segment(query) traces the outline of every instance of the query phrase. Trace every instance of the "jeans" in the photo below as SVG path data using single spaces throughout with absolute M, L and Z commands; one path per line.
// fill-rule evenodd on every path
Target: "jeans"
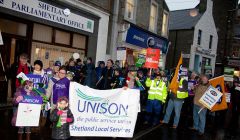
M 152 120 L 151 119 L 152 114 L 153 116 L 152 124 L 155 125 L 159 123 L 160 119 L 160 115 L 162 108 L 162 102 L 158 100 L 147 100 L 146 111 L 147 113 L 145 117 L 145 121 L 147 121 L 148 123 Z
M 166 114 L 165 114 L 163 122 L 166 123 L 168 123 L 170 119 L 170 118 L 174 107 L 175 114 L 174 118 L 174 122 L 173 124 L 174 126 L 178 126 L 179 121 L 181 112 L 181 109 L 184 101 L 179 99 L 169 99 L 168 104 L 166 111 Z
M 31 128 L 29 127 L 19 127 L 18 132 L 20 134 L 25 133 L 23 132 L 27 133 L 31 133 Z M 24 130 L 25 130 L 25 131 L 24 132 Z
M 201 110 L 201 109 L 201 107 L 197 105 L 194 104 L 193 111 L 193 117 L 194 125 L 193 127 L 201 133 L 204 133 L 205 125 L 206 121 L 206 117 L 207 109 L 205 108 Z M 202 111 L 199 113 L 198 113 L 200 110 Z

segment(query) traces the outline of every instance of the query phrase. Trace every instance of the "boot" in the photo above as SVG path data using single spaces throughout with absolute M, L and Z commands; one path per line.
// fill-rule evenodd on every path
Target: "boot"
M 22 140 L 22 136 L 23 134 L 22 133 L 18 133 L 18 140 Z
M 30 140 L 30 134 L 32 133 L 26 133 L 26 140 Z

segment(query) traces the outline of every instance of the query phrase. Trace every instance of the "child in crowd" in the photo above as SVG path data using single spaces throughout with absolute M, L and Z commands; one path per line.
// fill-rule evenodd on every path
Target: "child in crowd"
M 124 86 L 124 79 L 122 76 L 121 78 L 120 71 L 121 70 L 117 69 L 114 71 L 114 76 L 112 80 L 111 85 L 112 89 L 121 88 Z
M 53 110 L 51 114 L 50 119 L 53 123 L 52 130 L 52 139 L 63 139 L 65 140 L 70 138 L 70 134 L 69 127 L 70 123 L 73 123 L 74 119 L 73 115 L 71 111 L 68 106 L 68 100 L 65 96 L 59 98 L 57 104 L 57 108 Z
M 33 87 L 33 82 L 31 81 L 24 81 L 23 86 L 23 88 L 21 88 L 16 92 L 14 97 L 13 100 L 13 105 L 18 106 L 19 103 L 23 100 L 25 96 L 36 96 L 34 92 L 32 91 Z M 18 127 L 18 140 L 22 140 L 23 133 L 25 132 L 26 134 L 26 140 L 30 140 L 30 138 L 31 128 L 29 127 Z M 17 114 L 18 110 L 17 109 L 14 113 L 13 117 L 11 122 L 13 126 L 16 126 L 16 122 Z

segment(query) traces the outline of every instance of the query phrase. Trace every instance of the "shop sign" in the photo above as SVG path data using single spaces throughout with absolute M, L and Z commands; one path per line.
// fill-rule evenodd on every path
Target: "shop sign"
M 208 65 L 206 65 L 205 67 L 204 65 L 204 70 L 206 75 L 211 75 L 212 73 L 212 66 Z
M 158 66 L 160 55 L 160 51 L 159 49 L 155 49 L 149 48 L 147 49 L 146 58 L 145 67 L 148 68 L 158 68 Z
M 215 57 L 215 54 L 211 54 L 212 50 L 210 49 L 205 49 L 199 46 L 197 48 L 196 46 L 196 51 L 202 54 L 204 54 L 210 56 Z
M 161 37 L 157 37 L 146 32 L 132 25 L 131 25 L 129 29 L 128 30 L 126 38 L 126 42 L 140 47 L 145 48 L 152 47 L 150 48 L 160 49 L 164 55 L 165 54 L 166 54 L 168 50 L 168 40 L 165 38 Z
M 224 67 L 224 81 L 228 81 L 232 82 L 233 80 L 234 72 L 234 68 Z
M 117 47 L 117 60 L 126 60 L 127 50 L 126 52 L 126 47 Z
M 240 60 L 229 60 L 228 63 L 229 66 L 240 67 Z
M 94 21 L 90 19 L 81 16 L 73 13 L 68 9 L 63 9 L 38 0 L 0 0 L 0 7 L 3 7 L 9 9 L 29 15 L 43 19 L 57 23 L 67 26 L 84 31 L 93 33 L 94 29 Z

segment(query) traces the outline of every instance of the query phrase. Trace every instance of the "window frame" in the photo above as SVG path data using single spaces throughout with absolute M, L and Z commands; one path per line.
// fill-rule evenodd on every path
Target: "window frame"
M 149 28 L 148 26 L 149 31 L 156 33 L 157 31 L 157 27 L 158 17 L 159 5 L 156 0 L 151 0 L 150 8 L 149 17 Z M 155 5 L 156 7 L 156 13 L 155 20 L 154 23 L 155 21 L 154 25 L 154 29 L 152 30 L 150 26 L 151 18 L 152 5 Z
M 200 45 L 201 45 L 202 35 L 202 30 L 200 28 L 198 31 L 197 40 L 197 44 Z
M 210 35 L 209 40 L 209 49 L 212 49 L 213 39 L 213 35 Z
M 133 0 L 133 18 L 131 19 L 132 18 L 128 18 L 128 7 L 127 9 L 128 0 L 125 0 L 125 8 L 124 15 L 124 19 L 132 23 L 136 23 L 136 19 L 137 5 L 137 1 L 139 0 Z
M 167 19 L 166 22 L 167 20 L 166 29 L 166 34 L 163 34 L 163 29 L 164 25 L 162 21 L 162 28 L 161 35 L 167 37 L 168 37 L 169 31 L 168 32 L 169 28 L 169 12 L 165 10 L 163 12 L 163 16 L 162 16 L 163 18 L 165 13 L 167 15 Z M 163 19 L 162 20 L 163 22 Z

